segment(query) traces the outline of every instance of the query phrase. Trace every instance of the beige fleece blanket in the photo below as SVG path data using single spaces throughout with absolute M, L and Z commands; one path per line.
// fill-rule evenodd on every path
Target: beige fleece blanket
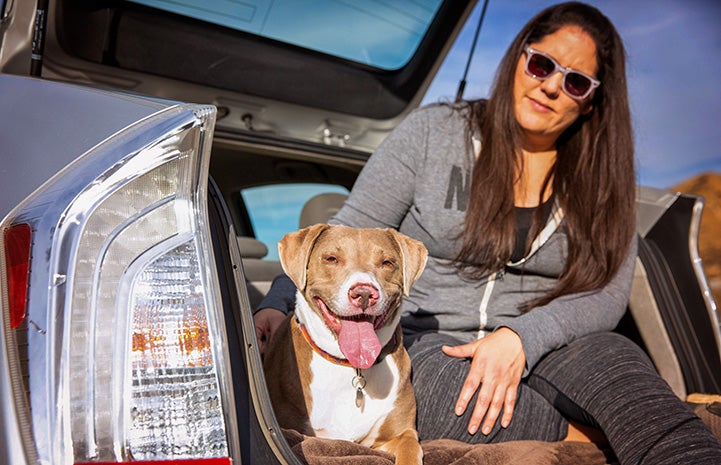
M 614 463 L 607 458 L 603 451 L 593 444 L 576 442 L 560 442 L 520 441 L 486 445 L 473 445 L 451 440 L 432 440 L 422 442 L 424 454 L 424 465 L 605 465 Z M 390 454 L 372 449 L 347 441 L 323 439 L 305 436 L 291 430 L 284 430 L 285 438 L 293 451 L 303 463 L 310 465 L 394 465 L 394 458 Z

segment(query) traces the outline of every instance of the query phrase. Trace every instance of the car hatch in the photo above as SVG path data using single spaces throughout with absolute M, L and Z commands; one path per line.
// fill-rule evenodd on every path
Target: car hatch
M 218 131 L 247 131 L 259 135 L 307 141 L 371 152 L 409 110 L 417 106 L 476 1 L 466 0 L 416 0 L 355 2 L 344 0 L 324 1 L 252 1 L 246 2 L 208 1 L 200 8 L 196 2 L 159 0 L 98 1 L 63 0 L 54 2 L 48 16 L 42 77 L 96 84 L 176 100 L 214 104 L 219 108 Z M 29 49 L 17 49 L 2 58 L 2 72 L 26 74 L 31 53 Z M 34 14 L 33 8 L 17 7 L 14 15 Z

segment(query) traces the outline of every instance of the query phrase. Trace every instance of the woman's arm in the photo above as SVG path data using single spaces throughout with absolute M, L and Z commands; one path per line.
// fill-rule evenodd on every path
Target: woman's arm
M 613 330 L 625 311 L 628 301 L 635 263 L 637 244 L 635 239 L 629 248 L 629 252 L 620 269 L 608 285 L 597 291 L 564 296 L 544 306 L 535 308 L 523 315 L 503 323 L 492 333 L 476 341 L 458 346 L 444 346 L 443 350 L 448 356 L 472 359 L 471 366 L 456 403 L 456 413 L 460 415 L 469 407 L 469 403 L 476 390 L 478 395 L 468 427 L 469 434 L 474 434 L 481 427 L 483 434 L 488 434 L 502 411 L 501 425 L 507 428 L 512 418 L 519 383 L 545 354 L 566 344 L 578 337 L 595 332 Z
M 615 276 L 606 286 L 599 290 L 567 295 L 558 298 L 546 305 L 537 307 L 522 315 L 504 322 L 498 326 L 510 328 L 520 336 L 526 357 L 525 376 L 545 354 L 565 345 L 579 337 L 595 332 L 610 331 L 615 328 L 627 309 L 637 254 L 637 242 L 634 237 L 624 261 Z
M 253 314 L 253 318 L 260 355 L 264 353 L 265 346 L 286 316 L 289 313 L 294 309 L 295 303 L 296 287 L 290 278 L 284 274 L 280 274 L 273 281 L 270 289 L 264 298 L 255 310 Z
M 427 121 L 428 117 L 425 110 L 416 110 L 409 115 L 384 141 L 370 158 L 357 179 L 349 196 L 341 210 L 328 223 L 359 227 L 372 228 L 376 227 L 397 229 L 405 217 L 414 200 L 416 176 L 426 157 Z

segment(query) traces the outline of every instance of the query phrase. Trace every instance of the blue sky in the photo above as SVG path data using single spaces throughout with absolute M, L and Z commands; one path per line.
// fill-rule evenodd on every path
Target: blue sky
M 663 188 L 671 187 L 697 174 L 710 171 L 721 172 L 721 0 L 604 0 L 587 2 L 602 10 L 615 25 L 624 40 L 628 56 L 627 67 L 629 91 L 636 143 L 637 177 L 641 184 Z M 557 2 L 541 0 L 490 0 L 483 25 L 470 68 L 464 97 L 469 98 L 486 96 L 501 57 L 517 32 L 537 11 Z M 483 1 L 481 0 L 425 96 L 424 103 L 453 99 L 465 66 Z

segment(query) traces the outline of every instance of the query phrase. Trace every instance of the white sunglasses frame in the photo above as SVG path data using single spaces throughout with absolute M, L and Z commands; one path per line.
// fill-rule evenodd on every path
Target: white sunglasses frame
M 585 100 L 602 82 L 581 71 L 571 68 L 563 67 L 551 56 L 546 53 L 533 48 L 531 46 L 527 46 L 523 49 L 526 56 L 525 70 L 526 74 L 540 81 L 544 81 L 552 76 L 557 72 L 561 72 L 563 77 L 561 89 L 571 98 L 577 100 Z M 566 78 L 569 73 L 576 73 L 588 79 L 591 83 L 589 88 L 582 96 L 574 96 L 566 90 Z M 542 56 L 550 60 L 555 66 L 554 70 L 545 77 L 540 77 L 530 72 L 529 67 L 530 60 L 534 54 Z

